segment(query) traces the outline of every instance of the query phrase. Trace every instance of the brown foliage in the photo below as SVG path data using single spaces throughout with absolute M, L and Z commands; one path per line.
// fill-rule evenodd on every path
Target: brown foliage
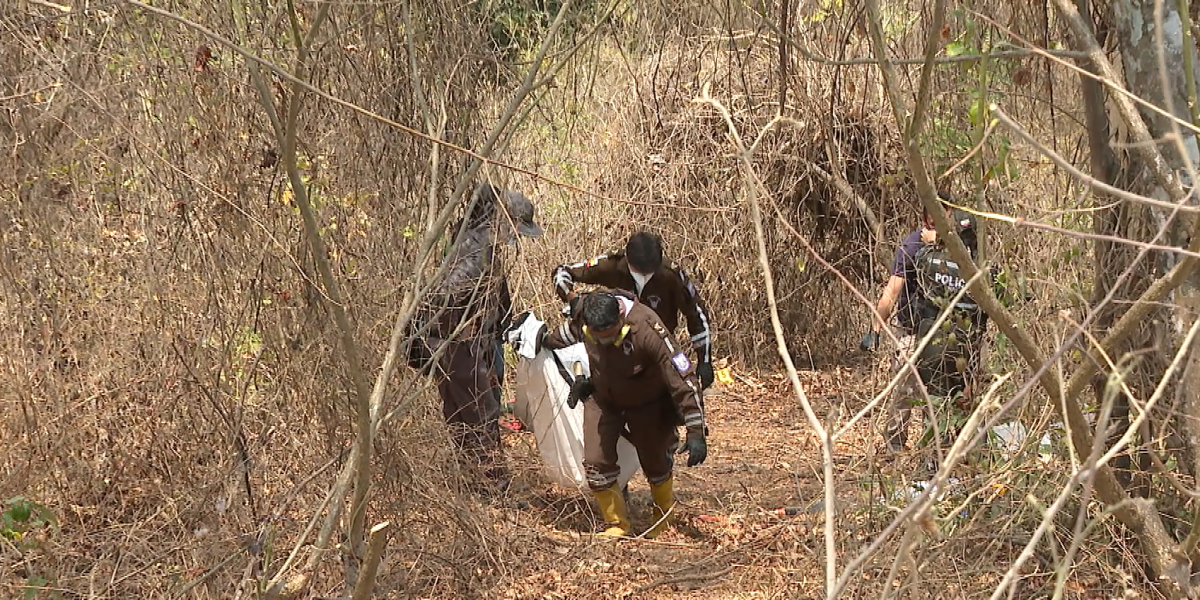
M 21 559 L 4 549 L 0 580 L 36 567 L 63 590 L 116 598 L 170 595 L 203 580 L 194 597 L 248 597 L 256 580 L 272 575 L 313 518 L 352 438 L 352 404 L 343 360 L 267 119 L 248 80 L 245 61 L 209 40 L 121 5 L 64 13 L 34 5 L 0 23 L 0 95 L 31 93 L 3 103 L 0 193 L 0 419 L 0 499 L 20 494 L 45 502 L 62 521 L 62 533 Z M 610 203 L 504 172 L 489 173 L 534 197 L 548 236 L 506 252 L 519 304 L 553 320 L 550 268 L 618 246 L 636 229 L 647 226 L 665 236 L 670 254 L 695 278 L 716 319 L 718 352 L 746 372 L 775 365 L 774 347 L 737 170 L 721 120 L 691 101 L 705 85 L 728 102 L 743 135 L 752 137 L 779 112 L 771 38 L 735 31 L 755 19 L 749 8 L 639 3 L 619 41 L 582 54 L 557 81 L 500 158 L 616 200 Z M 807 550 L 814 536 L 807 524 L 759 522 L 707 532 L 679 553 L 640 548 L 624 559 L 561 532 L 592 528 L 589 506 L 540 480 L 534 465 L 516 465 L 527 488 L 508 498 L 535 507 L 529 514 L 471 498 L 453 465 L 433 393 L 406 370 L 394 380 L 385 407 L 398 415 L 378 436 L 371 520 L 399 524 L 379 587 L 410 597 L 481 597 L 500 584 L 515 597 L 542 596 L 557 587 L 584 595 L 693 584 L 659 582 L 679 574 L 646 570 L 640 563 L 684 561 L 702 571 L 711 557 L 753 565 L 720 582 L 719 594 L 754 585 L 799 594 L 812 590 L 818 566 Z M 802 367 L 844 361 L 867 323 L 867 310 L 833 273 L 812 259 L 780 220 L 802 233 L 823 257 L 872 300 L 897 238 L 915 225 L 916 205 L 898 160 L 895 131 L 869 71 L 801 62 L 788 71 L 789 119 L 764 137 L 754 161 L 768 188 L 769 245 L 785 325 Z M 429 172 L 429 143 L 312 98 L 301 113 L 300 155 L 370 371 L 380 363 L 428 216 L 427 189 L 445 199 L 465 161 L 444 151 L 442 172 Z M 399 3 L 339 3 L 328 38 L 318 39 L 312 82 L 339 97 L 423 130 L 417 85 L 438 111 L 444 95 L 449 142 L 475 148 L 505 99 L 514 67 L 492 53 L 484 19 L 457 4 L 414 2 L 415 48 L 407 47 Z M 708 512 L 751 512 L 813 494 L 811 439 L 796 427 L 798 410 L 779 401 L 783 387 L 745 378 L 716 411 L 721 425 L 711 471 L 697 470 L 685 500 Z M 283 2 L 247 3 L 239 20 L 223 4 L 157 3 L 231 37 L 278 65 L 291 64 Z M 869 428 L 838 450 L 854 462 L 845 497 L 861 509 L 843 552 L 881 528 Z M 806 376 L 823 411 L 857 410 L 881 383 L 867 368 Z M 1066 186 L 1049 176 L 990 194 L 1006 211 L 1038 197 L 1040 215 L 1076 207 Z M 996 255 L 1015 266 L 1033 266 L 1073 244 L 1015 233 L 997 244 Z M 858 208 L 816 170 L 843 176 L 884 225 L 884 239 L 872 239 Z M 1071 265 L 1038 273 L 1064 290 L 1040 310 L 1049 315 L 1080 276 Z M 957 568 L 971 562 L 961 541 L 931 551 Z M 852 23 L 829 24 L 829 49 L 852 37 Z M 333 560 L 313 590 L 336 593 L 338 572 Z M 1017 501 L 1004 507 L 1015 531 L 1030 522 Z M 988 580 L 962 576 L 952 589 L 980 591 Z M 981 537 L 992 523 L 974 516 L 967 533 Z M 513 462 L 530 462 L 533 451 L 517 446 Z M 409 53 L 415 51 L 421 79 L 409 70 Z M 618 575 L 597 585 L 595 574 Z M 1031 315 L 1030 328 L 1049 328 Z

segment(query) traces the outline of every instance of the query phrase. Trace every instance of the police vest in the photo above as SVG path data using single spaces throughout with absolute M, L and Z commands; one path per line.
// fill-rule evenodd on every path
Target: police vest
M 932 388 L 944 387 L 936 384 L 948 376 L 963 376 L 973 356 L 978 350 L 985 325 L 982 311 L 969 296 L 956 297 L 966 284 L 958 264 L 941 245 L 931 245 L 922 248 L 914 258 L 919 297 L 915 299 L 917 310 L 917 338 L 921 339 L 933 332 L 927 344 L 917 359 L 917 366 L 926 385 Z M 941 314 L 948 309 L 949 313 L 934 332 L 934 326 Z M 930 389 L 934 393 L 946 393 L 950 390 Z

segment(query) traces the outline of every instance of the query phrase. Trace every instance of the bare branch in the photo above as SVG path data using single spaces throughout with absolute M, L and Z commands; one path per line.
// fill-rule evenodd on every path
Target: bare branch
M 914 177 L 921 200 L 955 261 L 959 264 L 963 276 L 975 279 L 970 285 L 972 297 L 1011 341 L 1026 363 L 1037 371 L 1037 378 L 1059 410 L 1068 429 L 1069 437 L 1075 448 L 1091 448 L 1093 441 L 1089 425 L 1077 400 L 1077 394 L 1064 394 L 1059 380 L 1050 373 L 1043 353 L 1032 338 L 999 303 L 990 286 L 973 277 L 979 271 L 939 204 L 914 137 L 920 129 L 909 127 L 904 142 L 910 170 Z M 1178 574 L 1183 567 L 1178 549 L 1173 548 L 1160 517 L 1151 505 L 1136 503 L 1126 509 L 1128 496 L 1108 467 L 1098 467 L 1095 474 L 1097 495 L 1106 504 L 1113 507 L 1119 519 L 1142 539 L 1155 572 L 1170 577 L 1179 585 L 1184 585 Z M 898 119 L 902 116 L 902 102 L 894 69 L 888 60 L 882 33 L 878 0 L 867 0 L 867 19 L 873 50 L 879 59 L 885 86 Z M 1191 262 L 1187 258 L 1179 264 Z
M 1111 97 L 1116 104 L 1119 113 L 1128 126 L 1133 139 L 1132 150 L 1149 167 L 1172 201 L 1179 203 L 1186 195 L 1181 183 L 1164 158 L 1137 109 L 1127 95 L 1114 93 Z M 1068 0 L 1053 0 L 1055 6 L 1068 25 L 1076 43 L 1087 55 L 1092 64 L 1105 79 L 1115 82 L 1119 80 L 1114 69 L 1075 6 Z
M 745 183 L 744 189 L 751 208 L 751 216 L 754 223 L 758 247 L 758 258 L 763 274 L 771 320 L 778 351 L 794 391 L 809 423 L 817 435 L 822 448 L 823 480 L 825 495 L 824 515 L 825 519 L 826 589 L 828 599 L 836 598 L 834 591 L 837 580 L 837 556 L 835 532 L 836 516 L 836 499 L 833 477 L 833 447 L 831 438 L 815 412 L 807 397 L 790 354 L 780 320 L 775 294 L 775 287 L 767 251 L 762 217 L 758 197 L 759 190 L 765 189 L 754 170 L 750 153 L 743 142 L 728 110 L 718 101 L 710 97 L 706 87 L 696 102 L 710 104 L 720 113 L 727 127 L 730 137 L 738 151 L 738 156 Z M 760 133 L 759 137 L 777 123 L 779 119 L 774 119 Z
M 352 600 L 369 600 L 373 595 L 378 568 L 386 542 L 392 526 L 390 522 L 385 521 L 373 527 L 369 533 L 369 544 L 362 571 L 354 589 Z
M 1083 77 L 1101 84 L 1114 93 L 1123 96 L 1129 101 L 1139 106 L 1144 110 L 1155 113 L 1167 119 L 1173 119 L 1181 126 L 1187 128 L 1196 133 L 1200 133 L 1200 127 L 1179 119 L 1171 113 L 1125 88 L 1117 79 L 1110 78 L 1074 64 L 1060 58 L 1055 54 L 1035 47 L 1030 50 L 1038 56 L 1042 56 L 1065 68 L 1072 70 Z M 971 9 L 967 9 L 974 15 L 1019 41 L 1032 46 L 1032 44 L 1010 29 L 990 16 Z M 1079 59 L 1084 60 L 1090 59 L 1090 54 Z M 1086 19 L 1083 26 L 1087 26 Z
M 940 37 L 945 15 L 945 0 L 936 0 L 933 8 L 931 21 L 927 27 L 928 32 L 925 49 L 925 59 L 922 66 L 917 97 L 912 119 L 908 126 L 906 134 L 910 146 L 915 145 L 924 126 L 925 114 L 929 108 L 931 92 L 934 61 L 940 47 Z M 928 177 L 923 173 L 922 177 Z
M 1133 193 L 1106 183 L 1094 177 L 1084 173 L 1063 157 L 1037 140 L 996 105 L 992 104 L 988 109 L 997 120 L 1015 133 L 1024 141 L 1045 156 L 1070 175 L 1099 193 L 1110 195 L 1120 199 L 1165 209 L 1176 210 L 1183 213 L 1200 213 L 1200 207 L 1194 206 L 1181 206 L 1176 203 L 1163 201 Z
M 36 95 L 44 91 L 57 88 L 62 86 L 62 83 L 56 83 L 48 85 L 36 89 L 7 96 L 0 96 L 0 102 L 6 102 Z
M 128 4 L 184 25 L 198 32 L 276 75 L 280 79 L 301 87 L 306 91 L 340 106 L 418 138 L 470 157 L 481 163 L 523 174 L 537 180 L 603 201 L 630 205 L 668 207 L 683 210 L 693 210 L 686 206 L 639 202 L 626 199 L 608 197 L 533 171 L 486 157 L 483 152 L 476 152 L 430 136 L 419 131 L 328 93 L 308 82 L 300 80 L 280 67 L 256 55 L 243 47 L 197 23 L 167 10 L 148 5 L 138 0 L 123 0 Z M 707 208 L 694 210 L 708 211 L 732 211 L 736 208 L 720 209 Z

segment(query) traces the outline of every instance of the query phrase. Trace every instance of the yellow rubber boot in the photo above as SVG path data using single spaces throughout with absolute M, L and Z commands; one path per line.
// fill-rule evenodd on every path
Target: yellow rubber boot
M 654 539 L 669 528 L 675 517 L 671 511 L 674 505 L 673 482 L 673 476 L 658 484 L 651 485 L 651 492 L 655 505 L 651 512 L 655 523 L 644 535 L 648 539 Z
M 625 537 L 630 527 L 627 515 L 626 505 L 619 488 L 615 485 L 607 489 L 593 493 L 597 501 L 600 514 L 609 527 L 599 535 L 607 537 Z

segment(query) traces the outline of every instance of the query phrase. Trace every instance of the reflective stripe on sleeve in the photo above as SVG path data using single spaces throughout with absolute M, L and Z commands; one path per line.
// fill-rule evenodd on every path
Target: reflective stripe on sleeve
M 555 272 L 553 278 L 555 286 L 564 293 L 568 293 L 572 290 L 574 283 L 573 277 L 570 271 L 567 267 L 560 266 Z
M 578 342 L 577 341 L 571 332 L 569 323 L 563 323 L 559 328 L 559 337 L 568 345 L 572 345 Z

